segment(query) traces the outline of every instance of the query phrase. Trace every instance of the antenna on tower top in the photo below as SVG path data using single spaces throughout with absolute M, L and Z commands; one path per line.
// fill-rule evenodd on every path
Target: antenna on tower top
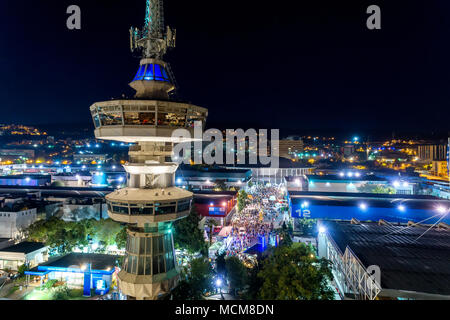
M 176 30 L 169 27 L 164 28 L 164 13 L 163 0 L 146 0 L 146 10 L 145 25 L 141 30 L 131 27 L 130 32 L 130 48 L 132 52 L 138 52 L 141 56 L 141 58 L 150 58 L 161 59 L 166 53 L 168 48 L 174 48 L 176 44 Z

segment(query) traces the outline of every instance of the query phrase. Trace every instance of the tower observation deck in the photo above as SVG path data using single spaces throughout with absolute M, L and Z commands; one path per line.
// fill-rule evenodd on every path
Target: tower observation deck
M 179 164 L 166 160 L 171 156 L 173 144 L 192 140 L 172 137 L 172 131 L 181 128 L 188 129 L 193 137 L 194 121 L 200 121 L 204 124 L 208 114 L 207 109 L 189 104 L 171 100 L 169 94 L 176 88 L 167 63 L 162 60 L 168 48 L 175 47 L 175 31 L 168 27 L 164 31 L 163 12 L 163 4 L 161 0 L 147 0 L 145 27 L 141 30 L 130 28 L 130 46 L 132 51 L 138 53 L 141 57 L 139 68 L 133 80 L 129 85 L 136 91 L 134 99 L 113 100 L 94 103 L 90 108 L 95 127 L 95 136 L 99 139 L 137 143 L 129 149 L 129 160 L 124 166 L 127 173 L 127 187 L 106 195 L 109 215 L 113 220 L 128 224 L 126 254 L 122 268 L 118 275 L 119 289 L 131 299 L 158 299 L 161 295 L 168 294 L 177 283 L 179 278 L 179 271 L 175 257 L 171 223 L 188 215 L 190 210 L 193 194 L 183 189 L 175 187 L 175 173 Z

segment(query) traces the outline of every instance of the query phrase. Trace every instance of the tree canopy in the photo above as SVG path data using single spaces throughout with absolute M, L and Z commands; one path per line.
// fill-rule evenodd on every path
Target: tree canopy
M 191 208 L 190 214 L 186 218 L 176 221 L 174 224 L 174 242 L 176 248 L 186 249 L 188 252 L 193 253 L 200 252 L 205 253 L 206 249 L 206 245 L 202 231 L 199 229 L 200 217 L 196 210 L 194 204 Z
M 395 194 L 396 192 L 394 188 L 389 186 L 385 186 L 378 184 L 373 184 L 365 183 L 365 184 L 358 187 L 358 191 L 364 193 L 368 193 L 387 194 Z
M 281 246 L 273 249 L 273 254 L 263 260 L 261 270 L 258 275 L 262 280 L 262 284 L 258 294 L 260 298 L 266 300 L 332 300 L 334 296 L 333 291 L 329 286 L 329 282 L 333 279 L 329 260 L 322 258 L 317 258 L 312 248 L 302 244 L 295 244 L 291 246 Z
M 213 284 L 213 280 L 214 274 L 210 264 L 208 260 L 204 258 L 195 258 L 197 259 L 192 259 L 188 268 L 184 268 L 182 275 L 185 279 L 182 279 L 177 287 L 172 291 L 173 299 L 176 300 L 202 300 L 204 296 L 207 292 L 210 292 L 214 289 Z
M 244 209 L 246 205 L 248 200 L 248 196 L 247 192 L 243 189 L 241 189 L 238 193 L 237 201 L 238 211 L 242 211 Z
M 68 222 L 56 217 L 53 217 L 47 220 L 40 220 L 29 226 L 26 230 L 27 238 L 31 241 L 42 242 L 58 253 L 66 253 L 70 252 L 76 247 L 86 247 L 89 243 L 88 236 L 99 244 L 100 249 L 110 245 L 116 244 L 118 248 L 124 248 L 126 242 L 123 238 L 125 227 L 110 219 L 96 221 L 95 219 L 83 220 L 76 222 Z M 122 237 L 118 237 L 119 233 Z M 122 242 L 117 242 L 118 239 Z
M 236 291 L 245 287 L 247 283 L 247 269 L 239 258 L 234 256 L 232 256 L 225 259 L 225 263 L 227 278 L 229 285 L 231 290 L 233 290 L 236 296 Z

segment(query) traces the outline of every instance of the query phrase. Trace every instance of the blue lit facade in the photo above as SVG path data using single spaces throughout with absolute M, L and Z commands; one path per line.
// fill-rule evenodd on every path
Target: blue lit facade
M 42 278 L 42 281 L 55 279 L 65 281 L 69 286 L 82 287 L 89 290 L 94 289 L 96 294 L 102 295 L 108 293 L 112 282 L 112 278 L 115 271 L 115 267 L 108 271 L 109 270 L 96 270 L 92 269 L 88 270 L 83 270 L 78 268 L 47 266 L 38 266 L 36 270 L 25 271 L 25 275 L 32 276 L 37 276 Z
M 38 281 L 41 285 L 50 280 L 64 281 L 68 287 L 83 288 L 83 294 L 89 296 L 92 289 L 98 295 L 103 295 L 109 292 L 111 286 L 116 284 L 117 269 L 115 266 L 117 257 L 105 254 L 75 253 L 71 253 L 46 262 L 25 272 L 28 284 L 32 277 L 34 281 Z
M 418 222 L 422 222 L 426 224 L 432 224 L 438 221 L 450 224 L 450 216 L 442 216 L 436 209 L 440 206 L 448 207 L 449 203 L 444 201 L 413 201 L 398 199 L 370 199 L 361 197 L 360 199 L 347 199 L 343 198 L 330 200 L 319 199 L 312 197 L 294 197 L 290 196 L 289 201 L 290 214 L 292 218 L 307 219 L 349 220 L 353 218 L 362 221 L 378 221 L 381 219 L 390 222 L 408 223 L 409 221 Z
M 166 70 L 162 65 L 156 64 L 144 64 L 139 66 L 139 68 L 135 77 L 133 81 L 145 80 L 146 81 L 162 81 L 166 82 L 171 83 L 170 78 Z

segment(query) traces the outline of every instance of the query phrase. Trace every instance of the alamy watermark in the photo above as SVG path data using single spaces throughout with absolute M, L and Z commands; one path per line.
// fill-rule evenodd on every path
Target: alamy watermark
M 197 164 L 220 165 L 224 164 L 224 160 L 227 165 L 246 165 L 244 164 L 269 166 L 273 168 L 279 168 L 279 129 L 270 129 L 270 146 L 268 137 L 269 129 L 249 129 L 245 131 L 242 129 L 226 129 L 225 139 L 221 130 L 215 129 L 209 129 L 203 132 L 202 121 L 194 121 L 194 136 L 192 137 L 191 132 L 186 129 L 178 129 L 172 132 L 172 138 L 188 141 L 177 144 L 173 147 L 172 161 L 179 163 L 189 164 L 192 160 Z M 209 143 L 203 148 L 204 142 Z M 191 155 L 191 151 L 194 153 L 192 157 L 186 155 Z

